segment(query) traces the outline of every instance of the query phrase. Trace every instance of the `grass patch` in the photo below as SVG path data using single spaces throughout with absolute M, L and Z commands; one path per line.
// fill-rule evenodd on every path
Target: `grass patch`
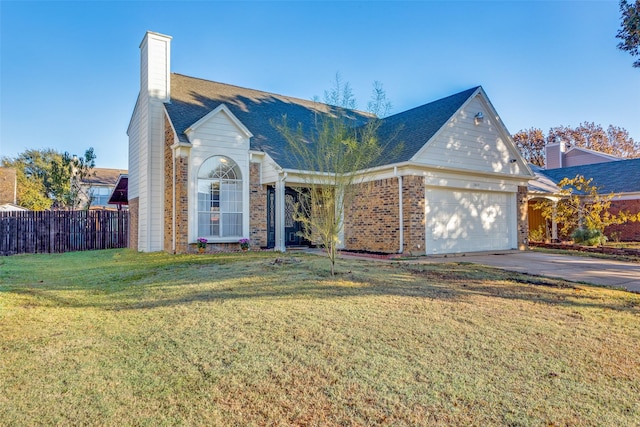
M 123 250 L 0 258 L 0 425 L 12 425 L 350 425 L 636 425 L 640 416 L 638 355 L 640 351 L 640 294 L 535 277 L 464 263 L 415 265 L 340 259 L 336 278 L 330 276 L 326 259 L 307 255 L 284 256 L 271 253 L 177 256 L 160 253 L 144 254 Z

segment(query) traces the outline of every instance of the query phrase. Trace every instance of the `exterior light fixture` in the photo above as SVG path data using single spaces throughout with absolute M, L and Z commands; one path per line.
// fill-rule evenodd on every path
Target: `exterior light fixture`
M 474 117 L 474 121 L 476 125 L 477 125 L 484 120 L 484 116 L 482 112 L 478 112 Z

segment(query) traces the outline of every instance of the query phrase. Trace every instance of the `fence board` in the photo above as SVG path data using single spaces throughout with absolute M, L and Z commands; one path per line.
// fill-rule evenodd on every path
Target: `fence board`
M 129 231 L 129 216 L 127 211 L 97 211 L 49 211 L 27 212 L 0 212 L 0 255 L 10 255 L 26 253 L 54 253 L 127 247 Z

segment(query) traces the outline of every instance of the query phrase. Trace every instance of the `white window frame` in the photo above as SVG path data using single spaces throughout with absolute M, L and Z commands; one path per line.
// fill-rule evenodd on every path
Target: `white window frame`
M 214 155 L 206 158 L 197 169 L 196 180 L 195 230 L 198 233 L 197 238 L 203 237 L 212 242 L 227 242 L 236 241 L 243 237 L 245 225 L 246 207 L 247 200 L 245 196 L 246 190 L 246 185 L 245 181 L 248 179 L 243 172 L 239 164 L 230 157 L 222 155 Z M 212 214 L 212 210 L 202 210 L 202 203 L 213 203 L 213 200 L 200 200 L 201 196 L 200 189 L 202 181 L 209 181 L 209 185 L 211 184 L 218 183 L 219 192 L 217 206 L 210 205 L 210 209 L 218 208 L 218 234 L 205 233 L 200 231 L 201 225 L 200 221 L 201 215 Z M 219 159 L 220 163 L 229 163 L 230 167 L 227 172 L 211 177 L 202 177 L 208 172 L 203 170 L 212 159 Z M 239 234 L 222 235 L 225 226 L 223 217 L 230 215 L 228 214 L 239 215 L 239 220 L 234 227 L 239 230 Z M 225 183 L 230 184 L 236 187 L 235 196 L 223 201 L 223 188 Z M 236 177 L 231 179 L 225 178 L 229 170 L 233 171 Z M 227 203 L 227 209 L 223 210 L 223 203 Z M 241 188 L 238 196 L 237 187 Z M 232 205 L 236 205 L 234 209 L 230 209 Z

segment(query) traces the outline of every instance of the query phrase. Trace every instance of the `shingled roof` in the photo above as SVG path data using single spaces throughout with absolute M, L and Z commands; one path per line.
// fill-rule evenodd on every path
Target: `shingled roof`
M 295 160 L 288 155 L 287 142 L 273 124 L 279 124 L 285 115 L 290 126 L 301 124 L 307 130 L 313 126 L 316 114 L 336 114 L 338 109 L 325 104 L 186 76 L 181 74 L 171 73 L 171 102 L 164 105 L 181 142 L 189 142 L 185 131 L 200 119 L 224 103 L 253 135 L 250 142 L 250 149 L 267 152 L 282 168 L 298 169 Z M 425 143 L 444 125 L 478 88 L 476 87 L 459 93 L 383 119 L 379 132 L 381 143 L 387 145 L 388 153 L 382 157 L 380 164 L 391 164 L 410 160 Z M 365 112 L 354 110 L 339 110 L 353 120 L 354 126 L 361 126 L 374 116 Z
M 539 171 L 550 178 L 557 183 L 564 178 L 573 178 L 578 175 L 594 179 L 592 183 L 601 188 L 600 192 L 607 193 L 621 193 L 640 192 L 640 158 L 586 165 L 546 170 Z

